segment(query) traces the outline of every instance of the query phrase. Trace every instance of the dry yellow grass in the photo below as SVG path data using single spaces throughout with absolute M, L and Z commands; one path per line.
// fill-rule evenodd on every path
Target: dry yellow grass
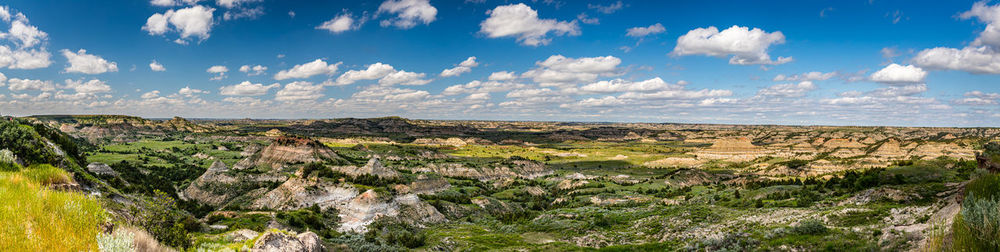
M 103 222 L 105 213 L 98 201 L 79 193 L 50 190 L 41 183 L 51 183 L 63 180 L 65 173 L 55 172 L 51 171 L 36 171 L 41 174 L 0 173 L 0 235 L 0 250 L 7 251 L 98 251 L 96 237 L 100 229 L 99 225 Z

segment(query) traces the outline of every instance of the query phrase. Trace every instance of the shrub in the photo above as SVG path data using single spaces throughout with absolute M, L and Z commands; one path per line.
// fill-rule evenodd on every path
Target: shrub
M 824 234 L 829 230 L 827 228 L 821 221 L 813 219 L 807 219 L 809 220 L 804 220 L 800 222 L 792 228 L 792 232 L 803 235 L 813 235 Z
M 972 193 L 963 201 L 962 206 L 961 215 L 964 221 L 965 225 L 971 232 L 976 244 L 981 244 L 977 247 L 986 247 L 993 248 L 993 250 L 1000 249 L 1000 198 L 993 197 L 989 198 L 983 197 L 979 197 Z

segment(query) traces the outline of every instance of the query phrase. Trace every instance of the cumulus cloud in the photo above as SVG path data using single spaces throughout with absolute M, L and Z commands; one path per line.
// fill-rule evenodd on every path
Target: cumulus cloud
M 401 70 L 389 74 L 383 77 L 379 80 L 379 84 L 384 85 L 423 85 L 428 83 L 431 81 L 424 79 L 427 75 L 423 73 L 406 72 Z
M 10 46 L 6 45 L 0 45 L 0 68 L 5 67 L 12 69 L 35 69 L 48 67 L 51 63 L 51 54 L 46 50 L 45 45 L 48 39 L 48 34 L 40 30 L 36 27 L 30 24 L 26 16 L 22 13 L 14 11 L 8 7 L 4 6 L 0 6 L 0 19 L 10 24 L 10 29 L 5 33 L 0 31 L 0 40 L 11 44 Z
M 368 87 L 367 88 L 352 95 L 352 98 L 364 102 L 376 102 L 380 103 L 393 102 L 412 102 L 426 99 L 430 96 L 429 92 L 423 90 L 407 89 L 389 87 L 373 85 Z
M 154 60 L 149 64 L 150 69 L 153 71 L 162 72 L 162 71 L 166 71 L 166 68 L 161 64 Z
M 361 25 L 364 23 L 364 19 L 357 20 L 349 13 L 345 13 L 323 23 L 316 27 L 316 29 L 326 30 L 332 33 L 337 34 L 347 31 L 360 29 Z
M 158 97 L 159 97 L 160 90 L 154 90 L 145 93 L 140 96 L 140 98 L 145 99 L 152 99 Z
M 977 47 L 967 47 L 960 49 L 943 47 L 939 47 L 922 50 L 911 60 L 914 64 L 928 69 L 949 70 L 956 70 L 979 74 L 1000 74 L 1000 54 L 993 48 L 986 46 L 981 46 Z
M 480 24 L 480 32 L 490 38 L 511 37 L 516 37 L 516 40 L 524 45 L 533 46 L 547 45 L 552 40 L 547 36 L 550 32 L 557 36 L 561 36 L 566 35 L 575 36 L 580 34 L 580 29 L 575 20 L 571 22 L 559 21 L 555 19 L 539 19 L 537 11 L 522 3 L 499 6 L 487 12 L 489 17 Z
M 954 101 L 955 104 L 973 106 L 980 106 L 995 105 L 1000 104 L 1000 93 L 987 93 L 980 91 L 971 91 L 964 94 L 965 98 L 958 99 Z
M 66 49 L 61 50 L 61 52 L 67 59 L 70 65 L 65 70 L 66 72 L 71 73 L 98 74 L 108 72 L 118 72 L 117 63 L 108 61 L 98 56 L 90 54 L 87 54 L 85 49 L 81 49 L 75 53 Z
M 252 83 L 249 81 L 244 81 L 238 84 L 220 87 L 220 94 L 228 96 L 258 96 L 265 95 L 270 89 L 275 88 L 279 88 L 281 85 L 277 83 L 274 83 L 270 85 L 265 85 L 257 83 Z
M 571 58 L 560 55 L 553 55 L 543 61 L 536 62 L 537 67 L 522 74 L 522 77 L 530 78 L 536 82 L 546 86 L 556 86 L 564 84 L 595 81 L 599 76 L 612 76 L 616 74 L 618 65 L 621 63 L 621 59 L 613 56 L 593 57 Z
M 910 84 L 923 82 L 928 73 L 921 68 L 911 65 L 904 66 L 893 63 L 878 71 L 870 75 L 870 79 L 873 81 L 885 84 Z
M 181 88 L 178 92 L 178 94 L 187 97 L 191 97 L 200 94 L 207 94 L 210 92 L 202 90 L 191 88 L 189 86 L 185 86 L 187 87 Z
M 477 66 L 480 64 L 476 60 L 476 56 L 472 56 L 461 62 L 456 67 L 443 70 L 440 74 L 440 76 L 445 77 L 449 77 L 458 76 L 464 73 L 470 72 L 472 68 Z
M 333 64 L 329 64 L 320 58 L 313 61 L 303 64 L 296 65 L 290 69 L 279 71 L 273 78 L 277 80 L 281 80 L 297 78 L 301 79 L 323 74 L 330 75 L 334 74 L 338 69 L 342 62 L 338 62 Z
M 464 84 L 455 85 L 447 87 L 442 93 L 442 95 L 451 95 L 475 93 L 479 93 L 502 92 L 526 87 L 524 84 L 510 82 L 496 81 L 483 81 L 475 80 Z
M 963 19 L 976 19 L 980 22 L 987 24 L 986 27 L 970 45 L 960 49 L 944 47 L 938 47 L 922 50 L 911 60 L 913 64 L 924 68 L 938 70 L 953 70 L 964 71 L 977 74 L 1000 74 L 1000 37 L 1000 5 L 987 6 L 985 1 L 981 1 L 974 4 L 971 10 L 962 13 L 958 16 Z
M 206 72 L 214 74 L 218 75 L 209 79 L 211 80 L 220 80 L 225 78 L 226 74 L 229 70 L 226 66 L 218 65 L 217 65 L 209 67 L 206 71 Z
M 635 27 L 627 29 L 626 35 L 630 37 L 634 37 L 639 38 L 645 37 L 651 35 L 662 33 L 666 31 L 664 26 L 659 23 L 645 27 Z
M 335 82 L 330 82 L 331 85 L 348 85 L 363 80 L 379 80 L 379 84 L 387 86 L 400 84 L 403 85 L 423 85 L 429 83 L 431 80 L 424 79 L 427 74 L 409 72 L 401 70 L 396 70 L 393 66 L 379 62 L 367 66 L 367 68 L 362 70 L 351 70 L 346 72 L 337 78 Z
M 386 0 L 380 5 L 376 14 L 388 13 L 396 16 L 381 21 L 381 26 L 394 26 L 403 29 L 408 29 L 422 23 L 426 25 L 434 21 L 437 13 L 437 9 L 431 5 L 428 0 Z
M 381 61 L 367 66 L 369 67 L 363 70 L 349 70 L 336 79 L 336 85 L 347 85 L 362 80 L 373 80 L 382 78 L 396 71 L 391 65 L 381 63 Z
M 757 94 L 760 97 L 783 97 L 788 98 L 801 97 L 805 96 L 809 92 L 815 90 L 816 88 L 812 81 L 802 81 L 797 84 L 779 84 L 775 85 L 759 90 Z
M 499 71 L 501 72 L 496 72 L 492 73 L 488 76 L 488 80 L 495 81 L 504 81 L 513 80 L 517 78 L 517 76 L 514 72 L 506 71 Z
M 731 55 L 729 63 L 739 65 L 775 65 L 787 63 L 792 61 L 792 57 L 779 57 L 774 61 L 768 53 L 770 45 L 782 44 L 786 41 L 784 35 L 779 31 L 769 33 L 757 28 L 733 26 L 720 32 L 716 27 L 711 26 L 707 28 L 699 28 L 692 30 L 678 38 L 676 48 L 670 53 L 675 56 L 696 55 L 704 55 L 716 57 L 725 57 Z
M 323 85 L 313 85 L 312 83 L 303 81 L 297 81 L 285 85 L 285 87 L 277 92 L 275 96 L 275 100 L 288 102 L 295 101 L 314 100 L 322 97 Z
M 247 73 L 248 76 L 254 76 L 263 74 L 268 68 L 266 66 L 258 65 L 252 66 L 248 65 L 244 65 L 239 68 L 240 73 L 241 72 Z
M 8 89 L 12 91 L 24 91 L 28 90 L 47 91 L 51 91 L 55 90 L 55 85 L 50 81 L 36 80 L 28 79 L 12 78 L 7 81 L 8 85 Z
M 773 79 L 773 81 L 822 81 L 827 80 L 836 76 L 838 72 L 830 72 L 826 73 L 815 71 L 810 72 L 788 76 L 781 74 L 776 75 Z
M 169 10 L 163 13 L 155 13 L 148 18 L 146 23 L 141 29 L 146 31 L 151 35 L 164 35 L 169 32 L 174 31 L 179 32 L 179 38 L 174 41 L 180 44 L 186 44 L 189 38 L 196 37 L 201 41 L 209 38 L 212 27 L 214 25 L 213 16 L 215 9 L 199 5 L 189 7 L 175 10 Z
M 657 76 L 656 78 L 646 80 L 637 82 L 628 81 L 620 79 L 601 81 L 585 85 L 580 88 L 580 90 L 586 93 L 606 93 L 629 92 L 648 92 L 664 90 L 679 89 L 683 89 L 683 85 L 676 85 L 667 83 Z
M 76 93 L 81 94 L 90 95 L 94 94 L 110 92 L 112 88 L 103 81 L 97 79 L 93 79 L 88 81 L 67 79 L 63 88 L 70 89 L 74 90 Z

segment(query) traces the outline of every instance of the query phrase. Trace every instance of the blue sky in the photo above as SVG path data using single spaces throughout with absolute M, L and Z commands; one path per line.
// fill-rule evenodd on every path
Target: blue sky
M 45 114 L 128 114 L 148 117 L 253 118 L 309 118 L 398 116 L 432 119 L 688 122 L 714 123 L 942 126 L 1000 126 L 1000 50 L 1000 31 L 986 26 L 1000 21 L 1000 8 L 993 2 L 955 1 L 794 1 L 748 2 L 726 1 L 438 1 L 432 0 L 320 1 L 224 0 L 72 1 L 5 0 L 0 15 L 0 113 L 18 115 Z

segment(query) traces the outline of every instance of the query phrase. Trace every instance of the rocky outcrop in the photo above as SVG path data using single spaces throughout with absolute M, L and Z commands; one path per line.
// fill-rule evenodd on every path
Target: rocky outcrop
M 460 163 L 432 163 L 422 167 L 414 168 L 413 171 L 418 172 L 432 172 L 447 176 L 468 177 L 483 180 L 490 180 L 509 177 L 515 177 L 527 179 L 532 179 L 554 173 L 553 171 L 542 164 L 534 161 L 524 160 L 515 160 L 494 165 L 493 167 L 477 167 L 479 168 L 468 167 Z
M 182 198 L 190 200 L 195 200 L 201 203 L 213 206 L 220 206 L 232 199 L 257 189 L 265 187 L 268 183 L 283 182 L 288 178 L 282 175 L 264 174 L 246 174 L 235 172 L 227 167 L 226 164 L 220 161 L 215 161 L 207 170 L 179 194 Z
M 254 243 L 250 251 L 257 252 L 321 252 L 327 250 L 320 242 L 319 236 L 312 232 L 307 232 L 295 235 L 279 231 L 269 231 L 260 236 Z
M 302 178 L 291 178 L 286 181 L 276 188 L 268 192 L 253 202 L 252 207 L 264 209 L 292 210 L 317 205 L 322 208 L 337 207 L 346 203 L 357 196 L 359 193 L 355 187 L 347 185 L 335 185 L 330 182 L 304 179 Z
M 407 222 L 414 225 L 421 226 L 427 223 L 437 223 L 446 221 L 445 217 L 435 208 L 429 204 L 420 200 L 415 194 L 408 194 L 389 199 L 383 199 L 374 190 L 369 190 L 354 198 L 338 209 L 340 211 L 341 225 L 338 230 L 342 232 L 357 232 L 362 233 L 367 231 L 367 226 L 379 218 L 396 218 L 401 221 Z
M 386 166 L 382 163 L 378 157 L 372 157 L 365 165 L 361 167 L 353 166 L 335 166 L 331 168 L 331 169 L 353 176 L 358 176 L 363 174 L 368 175 L 373 175 L 384 178 L 390 178 L 399 176 L 399 173 L 394 169 Z
M 92 162 L 94 163 L 90 163 L 87 167 L 88 171 L 97 175 L 118 176 L 118 173 L 114 171 L 111 167 L 106 164 L 97 162 Z
M 282 166 L 286 164 L 320 162 L 318 161 L 341 159 L 338 155 L 318 142 L 308 139 L 303 138 L 279 137 L 260 152 L 258 163 L 268 164 L 274 167 Z

